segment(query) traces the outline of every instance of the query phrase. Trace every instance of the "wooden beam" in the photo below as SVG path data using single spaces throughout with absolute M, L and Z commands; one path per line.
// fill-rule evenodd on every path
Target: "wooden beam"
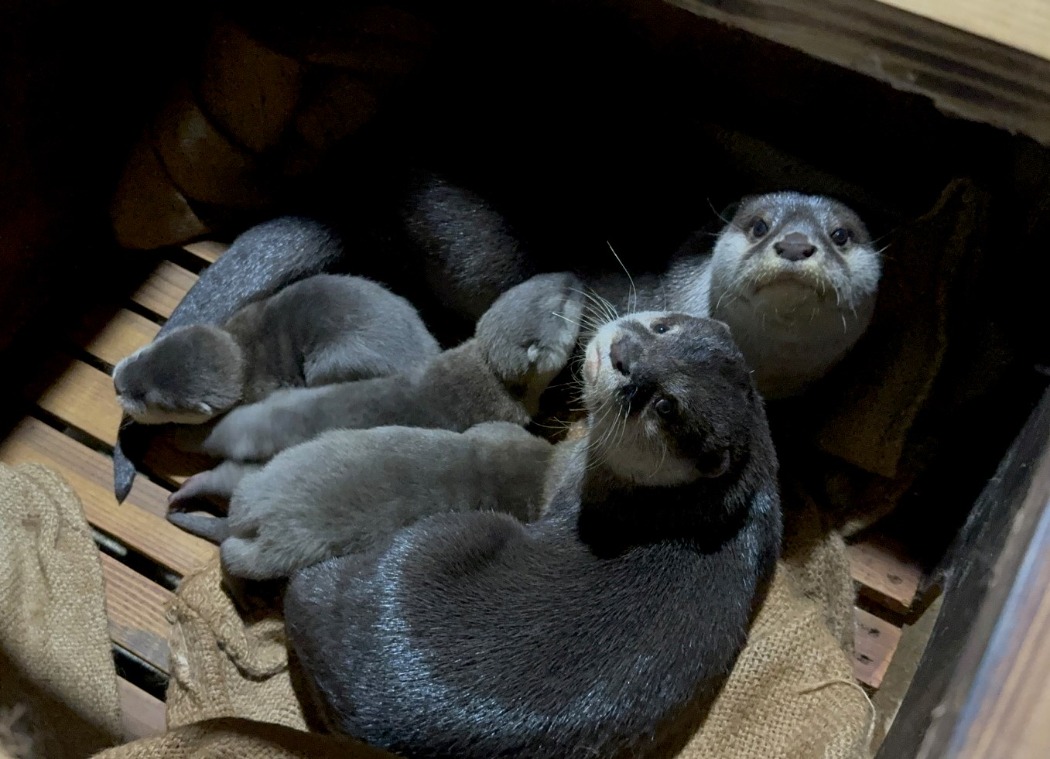
M 171 593 L 108 555 L 100 554 L 105 590 L 106 609 L 111 640 L 165 673 L 169 671 L 169 656 L 168 639 L 170 626 L 165 617 L 165 611 L 172 598 Z
M 118 692 L 120 698 L 125 741 L 131 741 L 162 734 L 166 728 L 166 707 L 164 703 L 122 678 L 118 678 Z
M 970 33 L 1037 56 L 1050 60 L 1050 4 L 1043 0 L 879 0 L 884 4 Z
M 961 747 L 956 736 L 967 734 L 981 708 L 996 709 L 1004 676 L 1030 666 L 1033 679 L 1019 681 L 1031 683 L 1042 673 L 1050 673 L 1046 638 L 1004 639 L 996 630 L 1027 630 L 1037 637 L 1044 627 L 1031 600 L 1048 590 L 1034 564 L 1024 565 L 1027 556 L 1047 555 L 1048 546 L 1038 528 L 1050 497 L 1050 393 L 1048 389 L 975 504 L 952 550 L 954 560 L 946 576 L 942 607 L 912 684 L 878 754 L 879 759 L 956 756 L 948 747 Z M 1012 699 L 1003 706 L 1019 709 L 1018 721 L 1001 720 L 1000 726 L 1018 731 L 1026 727 L 1038 729 L 1046 714 L 1035 716 L 1040 694 L 1032 703 Z M 995 756 L 1043 756 L 1024 752 L 1020 734 L 1007 735 L 1000 729 Z M 1012 662 L 1008 668 L 988 670 L 997 660 Z M 990 674 L 997 671 L 998 683 Z M 1023 640 L 1032 645 L 1025 650 Z
M 881 0 L 664 0 L 695 15 L 733 26 L 777 43 L 793 47 L 815 57 L 867 75 L 902 90 L 928 96 L 945 112 L 1027 135 L 1050 146 L 1050 60 L 940 22 L 950 5 L 958 6 L 950 18 L 981 30 L 987 35 L 1006 35 L 1004 28 L 969 18 L 976 7 L 992 11 L 992 0 L 925 2 L 902 0 L 895 4 L 927 12 L 928 16 L 910 14 Z M 1043 52 L 1050 43 L 1049 12 L 1033 10 L 1040 0 L 1013 0 L 1007 3 L 1017 13 L 1020 6 L 1033 6 L 1027 16 L 1014 17 L 1032 26 L 1024 36 L 1043 39 L 1036 49 Z M 1017 34 L 1008 38 L 1020 47 L 1025 41 Z M 997 14 L 1004 5 L 996 0 L 994 10 Z
M 131 295 L 131 300 L 161 317 L 167 318 L 198 279 L 193 273 L 169 261 L 161 261 L 144 283 Z

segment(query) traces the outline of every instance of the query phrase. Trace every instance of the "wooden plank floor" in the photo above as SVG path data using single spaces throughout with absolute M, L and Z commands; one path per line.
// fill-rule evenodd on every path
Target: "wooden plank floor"
M 165 518 L 167 494 L 184 478 L 169 449 L 152 450 L 146 460 L 154 479 L 139 475 L 127 501 L 117 505 L 112 490 L 112 448 L 121 416 L 108 374 L 117 361 L 149 341 L 198 277 L 172 260 L 163 260 L 124 303 L 100 304 L 98 311 L 70 329 L 69 341 L 54 348 L 47 385 L 26 388 L 27 414 L 0 443 L 0 461 L 12 464 L 32 461 L 47 465 L 63 475 L 82 499 L 89 523 L 98 530 L 110 634 L 116 654 L 140 663 L 154 678 L 167 676 L 169 668 L 165 610 L 175 586 L 162 578 L 178 579 L 213 558 L 217 548 L 172 526 Z M 850 547 L 852 572 L 867 609 L 856 609 L 855 675 L 869 690 L 879 687 L 901 634 L 898 621 L 913 609 L 922 574 L 896 544 L 875 537 Z M 152 686 L 130 674 L 119 682 L 128 739 L 153 734 L 164 729 L 164 702 L 147 692 Z M 184 248 L 204 266 L 215 261 L 225 247 L 205 241 Z M 173 258 L 185 260 L 183 251 Z

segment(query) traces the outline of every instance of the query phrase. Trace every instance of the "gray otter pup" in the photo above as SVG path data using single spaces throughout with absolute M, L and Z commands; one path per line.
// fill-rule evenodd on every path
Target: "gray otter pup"
M 232 576 L 256 580 L 289 577 L 293 571 L 338 555 L 367 551 L 395 531 L 437 511 L 502 510 L 526 522 L 536 518 L 543 503 L 543 476 L 555 446 L 509 422 L 488 422 L 459 433 L 446 430 L 397 427 L 331 431 L 280 453 L 263 468 L 228 461 L 211 471 L 193 477 L 179 492 L 179 500 L 206 495 L 231 497 L 227 519 L 177 512 L 168 515 L 171 522 L 193 533 L 220 543 L 223 565 Z
M 261 400 L 280 387 L 315 386 L 341 381 L 384 376 L 411 369 L 438 355 L 440 348 L 409 301 L 360 276 L 319 275 L 291 284 L 271 297 L 244 306 L 222 325 L 192 325 L 174 329 L 122 360 L 114 369 L 113 380 L 119 403 L 131 418 L 143 424 L 202 423 L 242 403 Z
M 281 390 L 262 402 L 237 408 L 218 423 L 204 442 L 204 451 L 217 457 L 245 461 L 267 460 L 283 449 L 305 441 L 329 429 L 357 429 L 392 425 L 461 431 L 485 421 L 506 421 L 525 426 L 536 412 L 540 394 L 568 362 L 577 340 L 584 299 L 579 282 L 571 273 L 541 274 L 503 293 L 478 321 L 473 339 L 442 353 L 417 370 L 383 378 L 335 384 L 318 388 Z
M 294 574 L 285 599 L 286 625 L 292 647 L 331 727 L 409 758 L 515 756 L 544 757 L 644 756 L 714 698 L 745 642 L 748 625 L 778 556 L 781 530 L 775 456 L 762 403 L 747 366 L 723 324 L 685 315 L 649 312 L 624 317 L 601 328 L 586 347 L 584 399 L 590 416 L 584 439 L 559 444 L 547 483 L 551 496 L 540 519 L 526 526 L 505 513 L 438 513 L 396 533 L 374 551 L 331 559 Z

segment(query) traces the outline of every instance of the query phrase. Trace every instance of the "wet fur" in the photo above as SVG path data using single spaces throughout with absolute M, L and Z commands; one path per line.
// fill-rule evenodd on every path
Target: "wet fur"
M 390 535 L 373 550 L 325 561 L 295 574 L 284 601 L 290 643 L 331 727 L 409 757 L 553 757 L 646 756 L 662 742 L 666 729 L 712 701 L 745 641 L 747 627 L 778 555 L 781 531 L 775 457 L 761 401 L 742 358 L 722 324 L 682 315 L 649 314 L 604 326 L 588 346 L 585 397 L 590 414 L 587 437 L 559 445 L 545 485 L 550 495 L 540 519 L 527 525 L 504 513 L 438 514 Z M 625 479 L 607 458 L 625 438 L 608 434 L 653 422 L 657 401 L 668 393 L 675 397 L 680 415 L 661 425 L 664 450 L 637 449 L 655 465 L 648 475 Z M 627 331 L 635 342 L 632 369 L 626 374 L 613 367 L 609 346 Z M 669 456 L 676 460 L 673 485 L 658 473 Z M 651 329 L 659 318 L 674 319 L 675 327 L 657 336 Z
M 441 350 L 410 303 L 378 284 L 357 276 L 317 275 L 292 284 L 269 297 L 244 306 L 222 325 L 190 325 L 171 330 L 117 364 L 112 377 L 123 410 L 140 423 L 202 423 L 241 403 L 259 401 L 280 388 L 303 386 L 312 387 L 342 381 L 379 377 L 410 370 L 436 356 Z
M 474 338 L 437 356 L 419 369 L 384 378 L 334 384 L 318 388 L 280 390 L 262 402 L 237 408 L 220 421 L 204 442 L 204 451 L 219 458 L 247 461 L 264 461 L 286 448 L 305 441 L 329 429 L 360 429 L 381 426 L 407 426 L 462 431 L 485 421 L 505 421 L 525 426 L 536 411 L 540 393 L 567 363 L 575 345 L 583 306 L 579 280 L 568 273 L 538 275 L 501 295 L 478 322 Z
M 397 427 L 331 431 L 279 454 L 263 468 L 229 462 L 197 477 L 182 490 L 182 501 L 206 495 L 230 498 L 228 519 L 173 512 L 168 519 L 186 530 L 220 543 L 223 566 L 232 576 L 258 580 L 286 577 L 296 570 L 342 554 L 367 552 L 392 533 L 438 511 L 502 510 L 525 522 L 535 519 L 543 502 L 543 480 L 554 446 L 513 424 L 492 421 L 459 433 L 444 430 Z

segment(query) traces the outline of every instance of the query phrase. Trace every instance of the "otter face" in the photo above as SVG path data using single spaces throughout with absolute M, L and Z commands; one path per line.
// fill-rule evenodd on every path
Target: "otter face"
M 175 330 L 122 360 L 114 369 L 113 380 L 118 402 L 126 413 L 139 423 L 148 424 L 178 423 L 187 424 L 202 423 L 236 405 L 241 397 L 244 380 L 244 361 L 241 350 L 228 332 L 212 326 L 196 325 Z
M 715 244 L 712 265 L 711 307 L 714 318 L 725 319 L 735 309 L 750 309 L 761 313 L 764 318 L 806 322 L 827 313 L 844 327 L 848 318 L 861 323 L 862 330 L 870 319 L 881 270 L 880 258 L 861 219 L 851 209 L 827 197 L 781 192 L 745 199 Z
M 704 477 L 717 477 L 731 469 L 749 447 L 756 404 L 761 403 L 748 369 L 725 324 L 709 319 L 667 312 L 643 312 L 622 317 L 599 328 L 586 347 L 583 363 L 583 399 L 589 413 L 592 457 L 620 477 L 650 486 L 675 486 Z

